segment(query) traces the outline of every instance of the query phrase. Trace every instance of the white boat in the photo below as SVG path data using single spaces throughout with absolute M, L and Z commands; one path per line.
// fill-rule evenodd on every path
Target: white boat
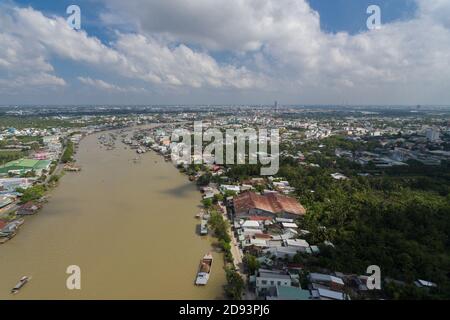
M 209 278 L 211 271 L 213 259 L 213 257 L 211 253 L 207 253 L 203 258 L 200 263 L 200 264 L 195 283 L 197 285 L 206 285 L 209 279 Z
M 30 279 L 31 281 L 31 277 L 25 276 L 23 276 L 11 291 L 11 294 L 16 294 Z
M 208 229 L 207 222 L 206 220 L 202 220 L 201 222 L 200 229 L 200 234 L 203 235 L 207 235 L 208 233 Z

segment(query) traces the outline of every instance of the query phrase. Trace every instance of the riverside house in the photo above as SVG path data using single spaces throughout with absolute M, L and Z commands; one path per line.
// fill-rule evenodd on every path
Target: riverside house
M 19 207 L 19 208 L 17 211 L 17 215 L 23 216 L 26 215 L 32 215 L 36 213 L 41 207 L 42 206 L 34 203 L 35 202 L 30 201 Z

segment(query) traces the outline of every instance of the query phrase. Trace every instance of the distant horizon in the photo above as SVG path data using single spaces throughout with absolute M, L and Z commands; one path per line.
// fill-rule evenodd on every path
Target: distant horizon
M 80 107 L 184 107 L 182 106 L 191 107 L 225 107 L 229 106 L 240 107 L 273 107 L 273 104 L 231 104 L 209 104 L 204 103 L 200 104 L 16 104 L 0 105 L 0 108 L 17 107 L 71 107 L 75 106 Z M 377 107 L 388 108 L 392 107 L 397 108 L 397 107 L 406 108 L 422 108 L 433 107 L 450 108 L 450 104 L 422 104 L 418 105 L 410 104 L 369 104 L 365 105 L 361 104 L 292 104 L 282 104 L 278 103 L 278 108 L 287 107 L 316 107 L 359 108 L 366 108 Z

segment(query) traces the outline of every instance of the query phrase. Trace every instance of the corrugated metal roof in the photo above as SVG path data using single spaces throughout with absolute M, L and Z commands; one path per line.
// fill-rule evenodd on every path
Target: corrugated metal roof
M 237 213 L 247 212 L 251 209 L 257 209 L 269 212 L 276 214 L 285 212 L 300 215 L 304 215 L 306 212 L 305 208 L 294 198 L 286 196 L 276 193 L 271 193 L 263 195 L 260 195 L 253 192 L 244 192 L 234 198 L 234 203 L 235 209 Z
M 322 288 L 318 288 L 317 290 L 320 296 L 323 297 L 336 300 L 344 300 L 344 295 L 343 293 L 330 290 Z

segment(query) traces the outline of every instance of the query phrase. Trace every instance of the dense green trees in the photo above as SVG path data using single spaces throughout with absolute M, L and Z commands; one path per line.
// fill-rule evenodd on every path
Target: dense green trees
M 73 160 L 74 150 L 74 146 L 73 142 L 69 140 L 67 143 L 66 148 L 61 158 L 61 162 L 63 163 L 67 163 L 72 161 Z
M 22 193 L 21 202 L 21 203 L 25 203 L 29 201 L 37 200 L 44 196 L 46 190 L 44 186 L 42 185 L 36 185 L 23 190 L 25 189 L 18 188 L 17 191 L 18 192 Z
M 336 245 L 336 249 L 331 251 L 328 256 L 325 251 L 323 263 L 334 269 L 361 272 L 370 264 L 378 264 L 386 274 L 400 280 L 411 281 L 422 278 L 434 281 L 446 281 L 446 270 L 450 270 L 450 257 L 448 253 L 449 245 L 447 235 L 450 228 L 450 213 L 448 203 L 443 199 L 437 196 L 420 192 L 404 191 L 387 196 L 378 192 L 366 192 L 350 194 L 341 193 L 338 199 L 333 199 L 312 208 L 306 219 L 313 232 L 317 237 L 317 225 L 323 225 L 327 227 L 326 237 Z
M 436 179 L 438 186 L 423 186 L 417 181 L 426 181 L 431 185 L 435 178 L 416 172 L 413 178 L 402 175 L 385 173 L 379 176 L 363 177 L 353 175 L 350 181 L 335 181 L 329 176 L 333 169 L 303 167 L 284 162 L 278 175 L 285 176 L 296 189 L 300 200 L 309 210 L 302 224 L 311 232 L 308 239 L 312 243 L 319 243 L 327 240 L 334 243 L 335 248 L 325 247 L 315 265 L 345 272 L 364 273 L 367 266 L 374 264 L 381 266 L 382 274 L 410 283 L 420 278 L 438 283 L 438 288 L 426 294 L 435 297 L 450 297 L 450 243 L 449 239 L 450 227 L 450 198 L 443 179 Z M 404 298 L 409 294 L 415 294 L 415 290 L 403 289 L 392 295 Z M 449 173 L 444 171 L 441 175 L 445 176 Z
M 220 193 L 216 194 L 214 196 L 214 203 L 217 203 L 224 200 L 224 196 Z
M 51 117 L 33 116 L 10 116 L 2 114 L 0 118 L 0 128 L 4 129 L 13 127 L 17 129 L 30 128 L 37 128 L 41 129 L 61 127 L 73 127 L 77 125 L 67 120 L 63 120 Z
M 250 254 L 246 254 L 244 257 L 244 262 L 246 266 L 249 273 L 249 274 L 253 274 L 260 268 L 260 264 L 256 257 Z
M 202 202 L 203 206 L 207 209 L 208 209 L 212 206 L 213 202 L 213 200 L 211 199 L 203 199 Z
M 224 257 L 226 262 L 232 262 L 233 258 L 231 252 L 231 238 L 229 232 L 229 224 L 223 217 L 220 213 L 212 209 L 209 221 L 210 226 L 211 226 L 215 236 L 218 238 L 220 247 L 224 253 Z
M 230 267 L 225 267 L 226 276 L 228 284 L 225 287 L 225 291 L 228 297 L 229 297 L 234 300 L 240 300 L 242 299 L 242 295 L 245 288 L 245 283 L 243 279 L 240 274 Z
M 20 159 L 26 156 L 27 153 L 26 152 L 18 151 L 0 151 L 0 165 L 2 165 L 8 162 Z
M 197 179 L 196 184 L 201 187 L 202 186 L 206 186 L 210 183 L 212 176 L 209 172 L 202 175 Z
M 229 226 L 228 222 L 225 220 L 221 214 L 214 210 L 212 210 L 209 222 L 212 227 L 214 231 L 215 236 L 220 240 L 224 240 L 226 242 L 230 242 L 231 240 L 228 232 Z
M 227 166 L 228 170 L 227 175 L 230 179 L 234 181 L 238 181 L 244 179 L 254 176 L 259 176 L 261 171 L 261 166 L 260 164 L 256 165 L 246 164 L 242 164 L 244 165 L 231 165 Z

